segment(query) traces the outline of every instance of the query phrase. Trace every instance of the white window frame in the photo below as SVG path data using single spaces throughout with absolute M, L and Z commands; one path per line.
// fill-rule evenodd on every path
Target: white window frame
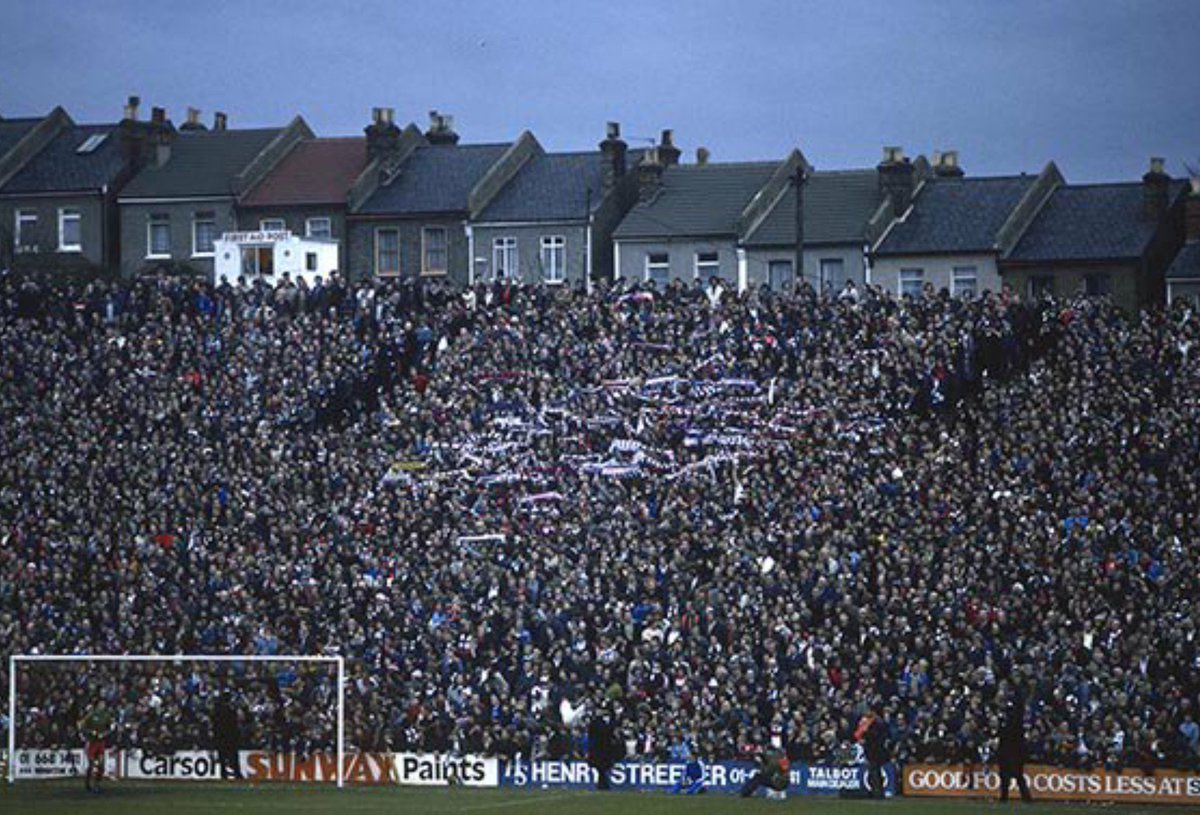
M 645 256 L 644 265 L 644 280 L 648 282 L 653 279 L 651 272 L 656 269 L 662 269 L 666 271 L 666 283 L 670 282 L 670 252 L 647 252 Z M 651 260 L 658 255 L 666 259 L 660 262 Z
M 287 228 L 286 219 L 280 218 L 268 218 L 260 220 L 260 231 L 265 232 L 286 231 Z
M 450 232 L 447 227 L 439 226 L 426 226 L 421 229 L 421 256 L 420 260 L 422 276 L 444 276 L 448 274 L 449 268 L 449 250 Z M 445 256 L 445 266 L 439 270 L 428 266 L 428 237 L 430 232 L 442 232 L 443 238 L 442 250 Z
M 192 258 L 211 258 L 215 256 L 215 241 L 217 240 L 216 229 L 216 220 L 215 213 L 211 213 L 209 217 L 201 217 L 197 213 L 193 215 L 192 224 Z M 198 234 L 198 226 L 203 223 L 211 223 L 213 228 L 213 249 L 206 251 L 199 251 L 197 236 Z
M 332 239 L 332 218 L 327 216 L 307 217 L 305 223 L 305 233 L 306 237 Z M 328 234 L 318 236 L 314 234 L 313 224 L 317 222 L 323 222 L 326 226 L 325 232 Z
M 694 256 L 694 279 L 706 281 L 713 277 L 721 278 L 720 271 L 721 266 L 719 251 L 697 251 Z M 701 260 L 701 255 L 708 256 L 715 256 L 715 260 Z
M 31 231 L 35 231 L 39 220 L 37 209 L 17 209 L 14 214 L 14 249 L 35 246 L 38 244 L 27 242 L 25 233 L 24 224 L 31 224 L 33 228 Z
M 172 258 L 171 221 L 170 215 L 166 213 L 165 217 L 156 219 L 155 214 L 153 213 L 147 217 L 147 234 L 146 259 L 168 259 Z M 168 248 L 166 253 L 156 253 L 154 250 L 153 231 L 156 225 L 165 226 L 168 238 L 167 245 Z
M 82 252 L 82 211 L 76 207 L 66 207 L 57 209 L 58 235 L 58 252 Z M 65 225 L 68 219 L 75 219 L 79 233 L 77 243 L 69 244 L 64 243 L 65 231 Z
M 551 284 L 560 284 L 566 281 L 566 243 L 565 236 L 559 235 L 551 236 L 543 236 L 540 240 L 540 253 L 543 277 L 544 282 Z
M 377 277 L 397 277 L 401 275 L 402 264 L 400 231 L 399 227 L 377 227 L 374 232 L 374 253 L 375 257 L 374 272 Z M 396 270 L 383 270 L 380 260 L 381 254 L 381 237 L 382 233 L 394 233 L 396 238 Z
M 492 278 L 513 281 L 520 279 L 519 243 L 516 236 L 501 236 L 493 239 L 492 264 Z M 499 278 L 497 274 L 500 269 L 504 269 L 504 278 Z M 510 266 L 507 262 L 502 263 L 501 259 L 514 261 Z
M 954 297 L 960 297 L 962 293 L 960 289 L 961 284 L 960 280 L 967 278 L 971 279 L 972 296 L 978 296 L 979 292 L 978 283 L 978 267 L 973 265 L 966 265 L 962 266 L 953 266 L 951 273 L 951 295 Z
M 914 296 L 920 297 L 924 287 L 925 281 L 925 271 L 923 267 L 908 267 L 899 269 L 897 288 L 897 296 L 902 298 L 905 294 L 905 290 L 906 274 L 916 274 L 916 279 L 919 283 L 918 290 Z

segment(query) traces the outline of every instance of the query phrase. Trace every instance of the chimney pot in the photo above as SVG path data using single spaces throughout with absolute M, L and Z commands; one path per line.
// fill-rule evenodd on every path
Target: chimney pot
M 1149 172 L 1156 174 L 1165 174 L 1165 159 L 1162 157 L 1150 157 L 1150 165 Z
M 371 112 L 372 123 L 379 123 L 382 118 L 382 107 L 372 107 Z
M 153 107 L 151 113 L 151 121 L 156 124 L 163 124 L 166 120 L 166 112 L 164 108 L 160 107 Z
M 663 129 L 661 133 L 660 143 L 655 149 L 656 161 L 665 166 L 672 166 L 678 164 L 682 152 L 674 145 L 673 138 L 673 130 L 669 129 Z
M 615 140 L 620 138 L 620 123 L 611 121 L 607 123 L 606 130 L 606 138 Z
M 214 130 L 219 131 L 224 131 L 227 127 L 227 115 L 225 112 L 217 111 L 214 115 Z
M 699 165 L 706 165 L 710 158 L 710 151 L 705 147 L 702 146 L 697 148 L 696 153 L 696 163 Z
M 454 123 L 453 116 L 439 112 L 435 110 L 430 110 L 430 125 L 426 135 L 427 140 L 433 144 L 446 144 L 453 145 L 458 143 L 459 137 L 454 130 Z
M 884 146 L 883 153 L 884 162 L 889 163 L 898 163 L 904 161 L 904 149 L 900 146 Z
M 136 121 L 138 116 L 138 111 L 140 104 L 140 97 L 134 95 L 130 95 L 127 100 L 124 111 L 124 118 L 131 120 Z
M 201 112 L 199 109 L 192 107 L 187 107 L 187 122 L 190 124 L 199 124 L 199 121 Z

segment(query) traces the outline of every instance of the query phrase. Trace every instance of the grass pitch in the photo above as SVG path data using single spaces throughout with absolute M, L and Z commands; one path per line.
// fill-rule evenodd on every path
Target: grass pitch
M 746 801 L 725 794 L 685 797 L 660 793 L 506 790 L 380 786 L 376 787 L 349 787 L 340 791 L 330 785 L 145 782 L 122 781 L 108 784 L 101 795 L 86 794 L 79 779 L 67 781 L 33 781 L 0 787 L 0 813 L 54 815 L 118 814 L 190 815 L 194 813 L 236 813 L 243 815 L 342 813 L 369 815 L 476 813 L 507 815 L 548 815 L 558 812 L 584 815 L 724 815 L 728 813 L 812 813 L 816 815 L 956 815 L 1010 811 L 1030 815 L 1058 813 L 1124 815 L 1183 812 L 1186 808 L 1048 803 L 1024 806 L 1017 800 L 1005 806 L 993 802 L 895 798 L 885 801 L 855 801 L 815 796 L 794 796 L 781 803 L 758 798 Z

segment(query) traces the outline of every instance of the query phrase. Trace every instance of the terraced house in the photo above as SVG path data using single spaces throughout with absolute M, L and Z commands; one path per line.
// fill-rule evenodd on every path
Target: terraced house
M 348 193 L 369 163 L 365 138 L 350 138 L 319 138 L 296 141 L 288 153 L 250 189 L 241 195 L 238 202 L 238 220 L 240 231 L 270 233 L 288 232 L 311 239 L 337 242 L 340 271 L 347 268 L 348 254 L 346 239 L 346 205 Z
M 804 278 L 815 289 L 838 291 L 849 281 L 860 284 L 865 280 L 865 252 L 886 196 L 875 170 L 817 171 L 797 149 L 779 162 L 710 163 L 706 151 L 698 149 L 696 164 L 679 165 L 679 153 L 668 131 L 660 145 L 637 166 L 639 200 L 614 232 L 614 273 L 618 278 L 664 286 L 675 280 L 693 286 L 717 277 L 740 290 L 752 285 L 786 291 L 796 285 L 795 268 L 799 250 Z M 797 209 L 804 215 L 797 224 Z
M 119 195 L 122 274 L 129 275 L 158 270 L 192 270 L 212 276 L 214 270 L 215 242 L 223 233 L 237 230 L 237 199 L 266 175 L 301 140 L 315 138 L 311 130 L 299 115 L 282 128 L 229 129 L 225 115 L 217 112 L 211 130 L 199 122 L 199 111 L 189 109 L 187 121 L 177 129 L 165 127 L 169 122 L 163 109 L 155 108 L 150 123 L 157 126 L 149 160 Z
M 78 125 L 59 107 L 43 118 L 0 123 L 0 151 L 4 150 L 3 142 L 21 134 L 5 159 L 0 159 L 0 222 L 8 227 L 0 233 L 0 258 L 4 265 L 21 270 L 40 270 L 55 273 L 70 269 L 85 270 L 115 269 L 120 260 L 118 193 L 147 160 L 149 146 L 158 134 L 155 126 L 130 118 L 140 102 L 134 96 L 126 106 L 126 118 L 114 123 Z
M 433 112 L 426 133 L 410 123 L 403 131 L 394 123 L 394 111 L 389 108 L 375 108 L 372 123 L 366 129 L 369 165 L 348 195 L 349 272 L 352 279 L 400 277 L 438 280 L 463 285 L 471 280 L 470 257 L 466 226 L 470 213 L 472 191 L 503 157 L 514 162 L 515 145 L 501 143 L 460 145 L 450 117 Z
M 898 295 L 915 296 L 945 290 L 954 296 L 971 296 L 1008 289 L 1022 297 L 1104 295 L 1130 310 L 1165 300 L 1165 273 L 1182 242 L 1184 184 L 1170 179 L 1158 158 L 1141 182 L 1070 185 L 1052 161 L 1037 175 L 965 177 L 954 153 L 938 156 L 930 172 L 912 171 L 915 182 L 910 204 L 897 209 L 872 250 L 872 282 Z

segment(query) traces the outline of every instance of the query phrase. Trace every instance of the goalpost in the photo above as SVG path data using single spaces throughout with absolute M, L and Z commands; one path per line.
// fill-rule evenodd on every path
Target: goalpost
M 193 654 L 169 655 L 115 655 L 109 654 L 79 655 L 14 654 L 9 657 L 8 742 L 8 783 L 13 784 L 16 780 L 16 733 L 17 669 L 21 663 L 83 662 L 174 663 L 192 662 L 239 663 L 317 663 L 334 665 L 336 669 L 336 781 L 338 789 L 344 786 L 345 745 L 344 740 L 345 665 L 343 656 L 281 655 L 215 655 Z

